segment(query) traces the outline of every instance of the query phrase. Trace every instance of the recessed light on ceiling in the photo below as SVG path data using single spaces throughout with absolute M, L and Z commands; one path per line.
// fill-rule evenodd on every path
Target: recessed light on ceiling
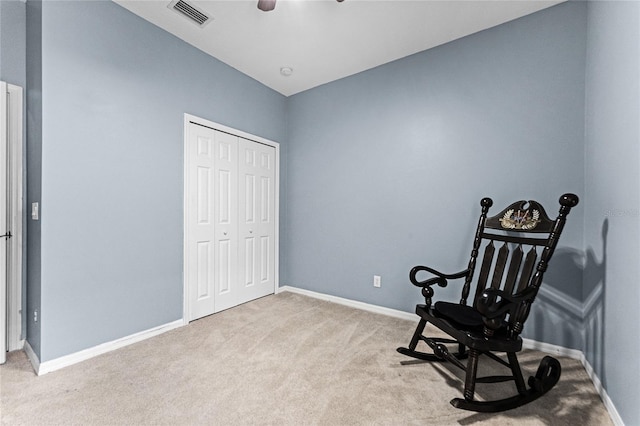
M 283 67 L 281 68 L 280 69 L 280 74 L 283 76 L 287 77 L 293 74 L 293 69 L 290 67 Z

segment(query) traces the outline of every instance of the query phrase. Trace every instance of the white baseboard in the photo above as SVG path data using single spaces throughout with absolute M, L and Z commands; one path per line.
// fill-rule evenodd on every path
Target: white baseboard
M 413 321 L 417 320 L 416 314 L 370 304 L 321 293 L 289 286 L 279 287 L 278 293 L 286 291 L 303 295 L 355 308 L 371 312 L 385 315 L 401 319 Z
M 547 353 L 579 360 L 584 367 L 595 388 L 602 400 L 610 416 L 613 423 L 617 426 L 624 426 L 622 419 L 595 372 L 582 351 L 551 344 L 528 339 L 523 339 L 523 347 L 538 350 Z M 378 306 L 343 298 L 289 286 L 283 286 L 278 288 L 278 293 L 287 291 L 363 310 L 386 315 L 397 318 L 414 321 L 418 320 L 416 314 Z
M 40 368 L 40 360 L 31 346 L 28 341 L 25 341 L 24 348 L 24 350 L 36 374 L 38 374 L 38 372 Z
M 613 402 L 608 395 L 602 383 L 599 378 L 596 374 L 593 368 L 587 360 L 585 356 L 581 352 L 581 361 L 596 390 L 600 396 L 609 414 L 614 425 L 619 426 L 624 426 L 624 423 Z
M 41 362 L 27 341 L 25 347 L 25 351 L 32 364 L 37 375 L 42 375 L 89 359 L 103 354 L 147 339 L 161 334 L 184 325 L 184 321 L 182 319 L 127 336 L 70 354 L 49 361 Z
M 22 339 L 21 339 L 16 342 L 13 342 L 13 345 L 10 344 L 8 348 L 8 351 L 15 351 L 24 349 L 25 344 L 26 340 Z
M 523 347 L 529 349 L 533 349 L 537 350 L 554 355 L 563 356 L 574 359 L 579 360 L 582 362 L 585 358 L 582 351 L 578 350 L 538 341 L 530 339 L 523 338 Z

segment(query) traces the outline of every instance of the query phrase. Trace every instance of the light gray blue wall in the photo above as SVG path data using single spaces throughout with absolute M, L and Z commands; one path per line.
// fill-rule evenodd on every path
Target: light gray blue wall
M 559 196 L 565 192 L 583 193 L 584 84 L 586 8 L 583 3 L 564 4 L 365 72 L 291 97 L 289 106 L 288 247 L 286 284 L 306 289 L 411 312 L 421 299 L 420 291 L 408 282 L 408 271 L 416 264 L 427 264 L 448 273 L 466 268 L 481 197 L 494 196 L 497 214 L 506 204 L 524 197 L 538 200 L 549 207 L 549 215 L 557 214 Z M 570 324 L 542 300 L 527 327 L 528 337 L 579 349 L 583 343 Z M 569 254 L 582 249 L 582 207 L 572 212 L 559 248 Z M 582 271 L 575 267 L 572 275 L 555 272 L 565 278 L 546 283 L 562 295 L 581 301 Z M 439 298 L 459 299 L 459 287 L 439 290 Z M 380 290 L 371 286 L 374 273 L 383 276 Z M 563 262 L 553 260 L 549 271 L 561 270 Z
M 27 171 L 26 187 L 27 193 L 26 200 L 28 207 L 33 202 L 40 202 L 42 192 L 42 19 L 42 3 L 38 1 L 29 1 L 26 5 L 26 110 L 26 142 L 25 152 Z M 23 311 L 23 319 L 27 320 L 26 334 L 29 343 L 35 352 L 39 355 L 41 346 L 41 321 L 34 322 L 34 312 L 41 314 L 41 222 L 30 220 L 29 210 L 25 210 L 25 226 L 27 234 L 26 243 L 27 255 L 25 259 L 26 270 L 27 291 L 25 295 L 27 311 Z
M 585 246 L 588 253 L 584 287 L 585 299 L 592 301 L 587 308 L 585 353 L 626 425 L 640 424 L 640 385 L 637 380 L 640 376 L 640 364 L 635 360 L 640 352 L 640 336 L 638 332 L 636 315 L 640 301 L 640 199 L 640 2 L 603 2 L 597 1 L 588 3 L 588 38 L 586 82 L 586 149 Z
M 0 3 L 0 80 L 23 87 L 26 85 L 26 64 L 25 60 L 26 40 L 25 26 L 26 22 L 25 3 L 19 0 L 2 0 Z
M 42 62 L 42 163 L 40 263 L 41 329 L 39 354 L 42 362 L 183 318 L 183 269 L 183 113 L 189 113 L 277 141 L 285 140 L 285 97 L 199 51 L 111 2 L 96 1 L 43 2 L 41 32 Z M 31 248 L 37 252 L 38 241 L 30 239 Z

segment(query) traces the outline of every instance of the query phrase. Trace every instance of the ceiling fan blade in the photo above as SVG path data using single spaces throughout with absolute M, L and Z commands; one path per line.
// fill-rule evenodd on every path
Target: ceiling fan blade
M 259 0 L 257 5 L 258 9 L 259 9 L 266 12 L 274 9 L 276 5 L 276 0 Z

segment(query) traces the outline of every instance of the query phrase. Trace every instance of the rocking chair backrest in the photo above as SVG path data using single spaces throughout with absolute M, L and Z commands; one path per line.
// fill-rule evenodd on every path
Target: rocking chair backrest
M 526 289 L 530 295 L 516 314 L 506 318 L 511 335 L 519 334 L 529 313 L 530 307 L 542 282 L 543 276 L 555 249 L 569 212 L 578 202 L 578 197 L 573 194 L 565 194 L 559 199 L 560 207 L 559 214 L 555 220 L 550 219 L 541 205 L 535 201 L 519 201 L 512 204 L 495 216 L 487 217 L 488 211 L 493 203 L 489 197 L 481 200 L 482 211 L 476 232 L 469 267 L 469 273 L 464 284 L 460 304 L 467 304 L 479 254 L 482 250 L 482 259 L 477 276 L 476 285 L 472 306 L 476 307 L 477 301 L 485 289 L 492 288 L 501 290 L 509 295 L 522 294 Z

